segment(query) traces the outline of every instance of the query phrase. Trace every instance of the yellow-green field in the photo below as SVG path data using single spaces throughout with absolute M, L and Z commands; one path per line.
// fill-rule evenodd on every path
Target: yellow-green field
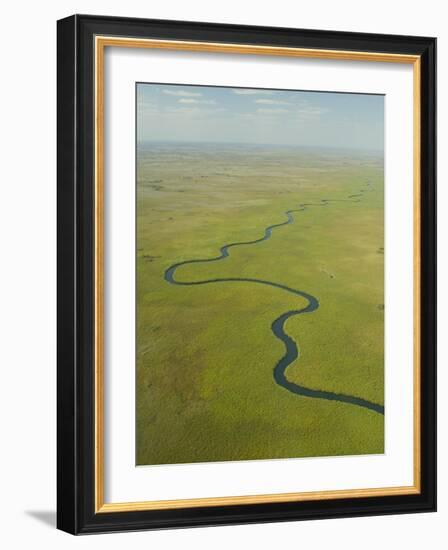
M 147 144 L 138 149 L 137 206 L 137 465 L 378 453 L 384 452 L 384 414 L 355 404 L 301 396 L 276 383 L 273 373 L 286 348 L 272 332 L 272 322 L 285 312 L 307 307 L 307 299 L 271 286 L 244 281 L 217 282 L 187 286 L 171 284 L 163 277 L 169 266 L 187 260 L 219 257 L 222 245 L 261 239 L 267 226 L 287 221 L 285 211 L 297 209 L 304 203 L 316 203 L 294 214 L 294 222 L 274 229 L 270 238 L 262 242 L 229 248 L 229 257 L 214 262 L 185 264 L 175 271 L 176 282 L 196 282 L 220 279 L 256 279 L 275 283 L 313 295 L 320 304 L 315 311 L 292 316 L 284 325 L 285 332 L 297 345 L 300 355 L 285 371 L 287 380 L 299 386 L 331 393 L 353 396 L 378 405 L 384 404 L 383 330 L 384 326 L 383 268 L 383 159 L 374 155 L 274 147 L 179 145 Z M 323 205 L 322 199 L 341 200 Z

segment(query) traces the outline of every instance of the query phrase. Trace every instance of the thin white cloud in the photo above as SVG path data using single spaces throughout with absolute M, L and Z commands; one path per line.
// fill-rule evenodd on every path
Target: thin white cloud
M 328 113 L 328 109 L 310 105 L 305 105 L 307 106 L 300 107 L 297 111 L 297 115 L 302 118 L 318 118 L 323 114 Z
M 260 114 L 266 114 L 270 115 L 281 114 L 289 113 L 290 112 L 288 109 L 280 108 L 259 108 L 255 111 Z
M 272 95 L 272 91 L 265 90 L 251 89 L 232 89 L 232 92 L 237 95 Z
M 216 108 L 210 108 L 198 106 L 199 105 L 184 105 L 177 107 L 171 107 L 164 112 L 169 115 L 177 115 L 194 116 L 204 118 L 206 118 L 222 112 L 226 110 L 226 109 L 218 107 Z
M 163 89 L 163 93 L 167 95 L 170 95 L 180 97 L 201 97 L 202 93 L 198 92 L 194 92 L 182 90 Z
M 179 100 L 178 99 L 178 103 L 185 104 L 194 104 L 211 105 L 215 105 L 217 101 L 213 100 L 207 100 L 197 99 L 187 98 L 183 98 Z
M 287 101 L 272 99 L 257 99 L 256 98 L 255 103 L 259 104 L 272 105 L 290 105 L 291 103 Z

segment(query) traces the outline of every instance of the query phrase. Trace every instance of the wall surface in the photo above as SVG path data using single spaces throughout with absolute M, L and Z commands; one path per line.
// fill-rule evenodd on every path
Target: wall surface
M 3 548 L 97 548 L 180 548 L 184 549 L 301 547 L 358 549 L 403 548 L 411 550 L 427 546 L 433 549 L 445 548 L 448 517 L 448 441 L 447 437 L 448 403 L 442 393 L 448 382 L 446 347 L 442 339 L 446 331 L 448 306 L 446 285 L 440 284 L 440 325 L 439 382 L 440 391 L 439 424 L 439 513 L 429 514 L 247 526 L 94 536 L 75 538 L 55 530 L 55 267 L 55 207 L 56 19 L 75 13 L 87 13 L 159 18 L 401 34 L 438 36 L 439 54 L 439 151 L 447 151 L 448 37 L 443 1 L 429 0 L 423 3 L 412 0 L 361 2 L 352 0 L 300 2 L 281 0 L 271 3 L 257 0 L 214 2 L 203 0 L 148 2 L 107 0 L 36 2 L 16 0 L 5 4 L 2 11 L 1 51 L 0 128 L 2 140 L 0 222 L 2 269 L 0 273 L 0 327 L 2 336 L 0 350 L 2 381 L 0 388 L 1 456 L 0 478 L 1 540 Z M 439 281 L 446 281 L 448 277 L 445 236 L 448 232 L 448 219 L 442 209 L 448 193 L 445 183 L 448 176 L 446 155 L 441 154 L 439 165 L 440 236 Z

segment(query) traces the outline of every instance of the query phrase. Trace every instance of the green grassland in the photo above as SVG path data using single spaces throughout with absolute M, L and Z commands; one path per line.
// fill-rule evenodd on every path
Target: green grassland
M 318 310 L 289 318 L 284 329 L 297 343 L 301 356 L 285 370 L 288 380 L 306 387 L 356 396 L 380 404 L 384 404 L 383 189 L 382 159 L 371 155 L 274 147 L 181 146 L 145 145 L 138 150 L 137 205 L 137 391 L 136 464 L 156 464 L 380 453 L 384 452 L 384 416 L 359 406 L 297 395 L 276 384 L 272 371 L 286 349 L 271 331 L 271 323 L 284 312 L 305 307 L 306 300 L 273 287 L 244 282 L 225 282 L 193 286 L 170 285 L 164 278 L 165 269 L 183 260 L 215 258 L 224 244 L 258 239 L 267 226 L 287 220 L 284 211 L 298 208 L 301 203 L 318 203 L 323 199 L 343 199 L 364 189 L 359 201 L 331 202 L 326 206 L 310 206 L 294 215 L 294 223 L 274 229 L 270 239 L 257 244 L 231 248 L 229 258 L 215 262 L 183 265 L 176 272 L 176 280 L 189 282 L 221 278 L 253 278 L 276 282 L 310 294 L 319 300 Z

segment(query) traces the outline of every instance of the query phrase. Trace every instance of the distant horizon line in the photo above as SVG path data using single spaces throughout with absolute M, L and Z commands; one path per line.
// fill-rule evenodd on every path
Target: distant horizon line
M 313 149 L 326 149 L 344 151 L 350 151 L 363 152 L 378 153 L 384 155 L 384 149 L 373 149 L 349 147 L 340 146 L 322 145 L 289 144 L 285 143 L 279 144 L 259 142 L 215 141 L 206 141 L 166 140 L 137 140 L 137 146 L 144 144 L 158 144 L 181 145 L 232 145 L 239 146 L 243 145 L 250 146 L 279 147 L 304 148 Z

